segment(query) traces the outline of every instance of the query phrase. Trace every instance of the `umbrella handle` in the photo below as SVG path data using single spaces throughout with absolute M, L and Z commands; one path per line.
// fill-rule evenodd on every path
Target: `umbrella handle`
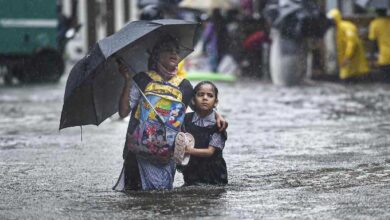
M 148 100 L 146 96 L 142 91 L 134 80 L 132 80 L 132 81 L 136 87 L 137 87 L 145 101 L 149 104 L 152 109 L 158 117 L 157 117 L 160 123 L 164 124 L 165 127 L 165 122 L 163 118 L 157 111 L 153 106 L 151 102 Z
M 115 56 L 114 58 L 118 65 L 125 65 L 125 63 L 123 59 L 124 58 L 118 57 L 120 56 Z
M 117 64 L 120 65 L 126 66 L 133 74 L 137 74 L 136 73 L 133 68 L 124 61 L 123 58 L 122 58 L 118 56 L 114 56 L 114 58 Z

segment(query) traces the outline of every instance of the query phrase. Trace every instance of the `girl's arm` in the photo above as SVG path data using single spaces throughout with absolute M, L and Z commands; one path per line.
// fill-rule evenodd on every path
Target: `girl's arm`
M 226 132 L 222 133 L 224 134 L 216 132 L 211 137 L 208 148 L 191 148 L 187 147 L 185 150 L 185 153 L 193 156 L 204 157 L 211 157 L 217 149 L 218 150 L 223 150 L 223 147 L 224 149 L 226 138 L 227 140 Z
M 191 155 L 191 156 L 204 157 L 209 157 L 213 155 L 215 151 L 215 147 L 211 146 L 210 146 L 207 148 L 202 149 L 196 148 L 186 148 L 185 153 Z

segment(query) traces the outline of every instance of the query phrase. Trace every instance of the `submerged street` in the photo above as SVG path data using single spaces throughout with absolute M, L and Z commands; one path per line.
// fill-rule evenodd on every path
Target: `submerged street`
M 2 84 L 0 91 L 0 219 L 78 219 L 82 218 L 95 219 L 190 218 L 202 217 L 232 219 L 284 219 L 288 218 L 339 219 L 390 219 L 390 84 L 344 84 L 315 81 L 291 88 L 273 86 L 271 82 L 249 79 L 238 80 L 234 83 L 216 83 L 220 91 L 218 109 L 229 121 L 228 134 L 224 155 L 228 167 L 229 183 L 226 187 L 180 187 L 183 183 L 181 173 L 176 173 L 175 189 L 170 191 L 135 192 L 126 194 L 111 190 L 122 168 L 122 152 L 128 120 L 119 120 L 117 115 L 97 126 L 85 126 L 81 129 L 77 127 L 58 130 L 66 79 L 65 74 L 59 84 L 6 87 Z

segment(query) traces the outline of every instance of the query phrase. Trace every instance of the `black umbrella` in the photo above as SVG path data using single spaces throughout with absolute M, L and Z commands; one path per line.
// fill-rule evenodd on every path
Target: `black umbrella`
M 192 52 L 194 47 L 194 37 L 199 23 L 180 20 L 168 19 L 145 21 L 136 21 L 128 23 L 120 30 L 116 33 L 99 41 L 88 54 L 73 67 L 68 78 L 65 91 L 64 103 L 61 115 L 60 125 L 60 129 L 68 127 L 93 124 L 98 125 L 106 119 L 118 111 L 118 104 L 124 81 L 118 70 L 116 59 L 119 58 L 124 61 L 131 71 L 135 73 L 144 72 L 148 70 L 147 65 L 149 57 L 153 47 L 160 38 L 168 34 L 179 40 L 180 48 L 179 56 L 182 59 Z

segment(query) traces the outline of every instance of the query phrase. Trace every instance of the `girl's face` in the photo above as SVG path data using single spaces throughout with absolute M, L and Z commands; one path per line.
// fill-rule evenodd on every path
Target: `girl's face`
M 165 46 L 164 44 L 160 50 L 159 58 L 159 62 L 168 70 L 171 71 L 175 70 L 179 62 L 178 50 L 177 50 L 175 45 L 173 44 L 175 43 L 167 43 Z
M 216 97 L 215 94 L 213 87 L 209 84 L 205 84 L 201 86 L 195 95 L 194 99 L 196 110 L 196 111 L 200 111 L 200 113 L 205 113 L 209 112 L 214 108 L 217 103 Z

